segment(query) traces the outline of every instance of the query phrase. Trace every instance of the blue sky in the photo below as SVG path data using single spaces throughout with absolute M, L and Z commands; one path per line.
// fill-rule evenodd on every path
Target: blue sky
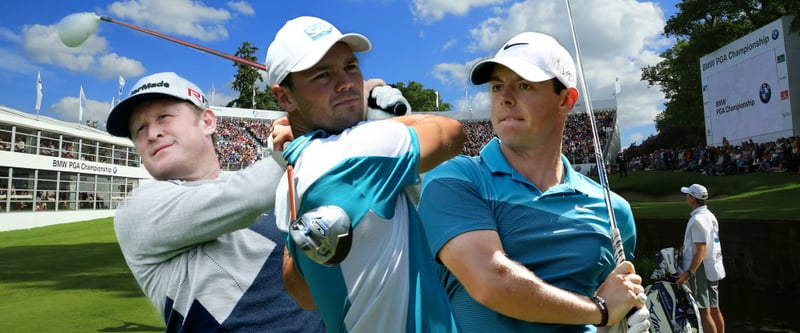
M 78 121 L 78 98 L 81 85 L 87 98 L 83 118 L 104 121 L 112 100 L 118 98 L 119 75 L 126 80 L 123 97 L 140 77 L 154 72 L 174 71 L 191 80 L 208 93 L 214 86 L 214 105 L 224 105 L 236 93 L 230 89 L 235 70 L 231 61 L 111 23 L 101 22 L 97 34 L 75 49 L 67 47 L 58 40 L 56 25 L 63 17 L 76 12 L 92 12 L 146 28 L 230 54 L 234 53 L 244 40 L 258 47 L 258 62 L 263 63 L 267 48 L 277 30 L 288 20 L 303 15 L 318 16 L 331 22 L 343 32 L 357 32 L 366 35 L 373 43 L 373 51 L 359 55 L 365 78 L 379 77 L 390 83 L 416 81 L 438 92 L 457 111 L 472 110 L 474 118 L 488 115 L 488 86 L 472 86 L 467 80 L 469 68 L 478 60 L 494 54 L 499 46 L 512 36 L 524 31 L 537 31 L 553 35 L 575 55 L 565 0 L 412 0 L 408 1 L 382 0 L 239 1 L 143 0 L 109 1 L 94 0 L 78 1 L 42 0 L 37 1 L 3 1 L 0 5 L 0 104 L 35 115 L 37 72 L 42 74 L 43 92 L 40 114 L 68 121 Z M 613 99 L 614 79 L 619 77 L 623 91 L 617 98 L 623 148 L 654 133 L 653 118 L 663 107 L 663 93 L 640 80 L 642 67 L 659 62 L 658 54 L 673 43 L 661 35 L 665 21 L 674 13 L 676 0 L 658 1 L 608 0 L 570 0 L 586 81 L 593 101 Z

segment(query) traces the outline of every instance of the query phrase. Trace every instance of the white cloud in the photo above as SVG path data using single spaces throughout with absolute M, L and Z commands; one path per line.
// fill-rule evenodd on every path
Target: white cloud
M 471 8 L 499 4 L 506 2 L 508 0 L 421 0 L 414 0 L 411 7 L 413 15 L 419 20 L 430 23 L 441 20 L 445 15 L 454 15 L 461 16 L 467 14 Z
M 448 41 L 441 47 L 442 52 L 443 51 L 445 51 L 451 48 L 457 44 L 457 40 L 456 39 L 452 39 Z
M 465 85 L 469 82 L 467 80 L 469 69 L 472 67 L 463 64 L 449 63 L 441 63 L 436 65 L 435 65 L 433 73 L 434 77 L 446 85 L 454 86 Z
M 253 8 L 248 2 L 244 1 L 231 1 L 227 3 L 227 6 L 233 10 L 242 14 L 250 16 L 255 14 L 255 10 Z
M 96 75 L 103 79 L 117 79 L 119 75 L 126 77 L 137 77 L 145 72 L 144 66 L 138 61 L 128 58 L 119 56 L 115 53 L 110 53 L 99 56 L 98 63 L 99 66 Z
M 0 40 L 4 40 L 9 41 L 16 44 L 20 42 L 21 41 L 21 37 L 17 34 L 9 29 L 4 27 L 0 27 Z
M 124 76 L 136 76 L 144 73 L 145 69 L 141 62 L 112 53 L 106 53 L 109 45 L 104 37 L 92 36 L 85 42 L 78 47 L 72 48 L 65 46 L 59 39 L 56 26 L 31 25 L 23 27 L 22 40 L 23 48 L 31 60 L 46 64 L 53 65 L 67 69 L 72 72 L 89 74 L 102 79 L 116 78 L 120 74 Z
M 632 0 L 573 0 L 571 4 L 580 49 L 581 61 L 592 101 L 613 99 L 614 81 L 618 76 L 622 83 L 622 92 L 618 97 L 619 122 L 622 129 L 652 123 L 665 99 L 658 87 L 647 87 L 647 82 L 640 81 L 641 68 L 661 61 L 657 54 L 672 43 L 661 35 L 665 21 L 663 12 L 654 2 L 639 2 Z M 575 57 L 575 50 L 565 2 L 528 0 L 509 4 L 505 7 L 494 8 L 494 16 L 486 17 L 471 30 L 467 50 L 475 54 L 476 58 L 460 65 L 451 63 L 439 64 L 433 68 L 433 75 L 443 83 L 464 82 L 471 65 L 478 59 L 493 55 L 500 46 L 514 35 L 526 31 L 542 32 L 552 35 Z M 436 17 L 450 13 L 464 15 L 459 10 L 437 0 L 426 1 L 420 0 L 415 2 L 416 14 L 421 17 Z M 480 94 L 470 100 L 470 107 L 475 110 L 489 107 Z M 469 8 L 496 4 L 497 2 L 476 0 L 459 5 Z M 425 10 L 418 9 L 425 4 Z
M 645 137 L 643 133 L 636 132 L 638 133 L 633 133 L 629 135 L 628 140 L 628 142 L 635 143 L 642 143 L 642 142 Z
M 157 0 L 130 0 L 122 2 L 115 2 L 108 6 L 108 10 L 115 18 L 132 20 L 135 24 L 145 26 L 166 34 L 174 34 L 191 37 L 204 41 L 222 40 L 228 38 L 228 32 L 224 24 L 232 18 L 231 13 L 224 9 L 209 7 L 200 2 L 188 0 L 173 0 L 169 1 Z M 249 6 L 245 3 L 238 3 L 237 10 L 245 8 L 242 4 Z
M 53 104 L 50 108 L 50 113 L 57 115 L 57 118 L 64 121 L 78 123 L 79 111 L 78 97 L 79 93 L 77 90 L 74 97 L 65 97 Z M 85 124 L 87 120 L 92 121 L 98 121 L 101 126 L 105 123 L 111 105 L 111 101 L 99 101 L 90 99 L 91 92 L 87 91 L 83 91 L 87 97 L 85 102 L 83 114 L 83 124 Z

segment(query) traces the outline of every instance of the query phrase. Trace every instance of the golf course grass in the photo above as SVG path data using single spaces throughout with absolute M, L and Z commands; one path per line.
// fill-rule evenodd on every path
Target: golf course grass
M 124 262 L 114 236 L 112 219 L 97 220 L 0 233 L 0 332 L 164 332 L 164 325 L 159 314 L 141 292 Z M 609 176 L 610 188 L 630 200 L 636 219 L 687 219 L 689 211 L 684 198 L 679 191 L 680 187 L 699 182 L 708 187 L 711 195 L 709 204 L 720 219 L 766 219 L 790 221 L 800 220 L 797 206 L 800 195 L 800 176 L 790 173 L 761 173 L 725 176 L 705 176 L 694 173 L 659 171 L 639 171 L 630 173 L 629 177 Z

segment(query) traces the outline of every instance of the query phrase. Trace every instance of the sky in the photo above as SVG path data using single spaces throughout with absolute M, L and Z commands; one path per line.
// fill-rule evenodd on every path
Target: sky
M 119 100 L 120 76 L 124 81 L 122 98 L 139 78 L 156 72 L 173 71 L 195 83 L 213 99 L 213 104 L 223 106 L 238 94 L 230 88 L 237 69 L 230 60 L 203 52 L 113 23 L 100 22 L 96 33 L 80 46 L 69 48 L 59 40 L 57 25 L 61 19 L 72 13 L 90 12 L 151 30 L 232 55 L 246 41 L 257 47 L 257 62 L 264 63 L 267 49 L 275 34 L 286 21 L 304 15 L 317 16 L 330 22 L 344 33 L 353 32 L 364 34 L 372 42 L 373 50 L 358 55 L 364 78 L 380 78 L 390 83 L 415 81 L 438 92 L 443 101 L 452 105 L 454 111 L 465 111 L 475 118 L 487 118 L 489 111 L 488 85 L 475 86 L 468 82 L 468 73 L 474 63 L 495 53 L 504 42 L 520 32 L 534 31 L 553 35 L 575 58 L 576 50 L 572 35 L 574 29 L 580 54 L 579 80 L 585 80 L 592 102 L 617 99 L 622 148 L 655 134 L 654 118 L 664 107 L 664 96 L 658 87 L 641 80 L 641 68 L 658 63 L 660 53 L 674 43 L 662 34 L 665 21 L 675 13 L 677 0 L 644 1 L 624 0 L 374 0 L 242 1 L 142 0 L 107 1 L 97 0 L 73 1 L 51 0 L 27 1 L 13 0 L 0 2 L 0 104 L 35 115 L 37 74 L 42 78 L 42 99 L 39 114 L 71 122 L 78 122 L 80 89 L 85 93 L 83 120 L 98 120 L 102 127 L 112 102 Z M 614 97 L 615 81 L 618 77 L 622 92 Z

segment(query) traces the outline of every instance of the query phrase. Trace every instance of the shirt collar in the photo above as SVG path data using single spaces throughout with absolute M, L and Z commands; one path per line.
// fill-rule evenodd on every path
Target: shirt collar
M 487 166 L 488 169 L 494 174 L 500 173 L 509 175 L 516 181 L 525 183 L 535 188 L 536 186 L 514 169 L 511 166 L 507 161 L 500 148 L 500 139 L 496 137 L 484 146 L 480 153 L 480 157 Z M 560 155 L 565 172 L 564 177 L 561 184 L 555 186 L 546 191 L 546 194 L 583 193 L 587 192 L 587 184 L 585 179 L 579 176 L 577 171 L 574 170 L 566 157 L 562 154 Z

